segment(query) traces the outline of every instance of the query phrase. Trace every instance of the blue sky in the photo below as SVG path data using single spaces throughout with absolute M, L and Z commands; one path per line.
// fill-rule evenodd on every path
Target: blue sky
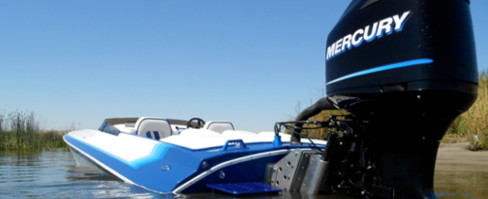
M 0 113 L 5 115 L 13 111 L 34 112 L 42 129 L 97 128 L 106 117 L 156 116 L 185 119 L 197 116 L 207 120 L 231 120 L 237 128 L 252 131 L 272 130 L 274 122 L 295 118 L 298 109 L 302 109 L 325 95 L 325 53 L 326 37 L 350 1 L 340 0 L 330 1 L 316 0 L 300 1 L 282 0 L 216 1 L 74 1 L 0 1 Z M 471 0 L 471 6 L 477 50 L 479 71 L 487 71 L 488 65 L 488 13 L 488 0 Z

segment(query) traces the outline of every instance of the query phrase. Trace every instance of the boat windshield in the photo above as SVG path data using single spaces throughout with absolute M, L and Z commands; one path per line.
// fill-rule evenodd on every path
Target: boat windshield
M 114 126 L 117 124 L 124 124 L 127 126 L 135 127 L 134 126 L 135 124 L 138 119 L 139 118 L 108 118 L 110 119 L 105 119 L 99 129 L 100 131 L 105 132 L 111 134 L 118 135 L 120 132 L 120 130 Z
M 104 120 L 104 121 L 101 125 L 98 130 L 104 132 L 115 135 L 117 135 L 121 132 L 125 132 L 134 133 L 138 130 L 136 128 L 137 121 L 141 118 L 109 118 Z M 187 123 L 188 122 L 184 120 L 174 119 L 167 119 L 173 128 L 178 127 L 186 127 Z M 175 129 L 172 130 L 175 131 Z

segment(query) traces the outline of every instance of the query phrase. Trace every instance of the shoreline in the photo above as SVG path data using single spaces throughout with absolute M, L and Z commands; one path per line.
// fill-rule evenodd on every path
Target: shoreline
M 438 151 L 435 169 L 442 171 L 450 171 L 454 170 L 459 171 L 473 171 L 488 172 L 488 151 L 470 151 L 468 148 L 470 142 L 460 142 L 456 143 L 441 143 Z

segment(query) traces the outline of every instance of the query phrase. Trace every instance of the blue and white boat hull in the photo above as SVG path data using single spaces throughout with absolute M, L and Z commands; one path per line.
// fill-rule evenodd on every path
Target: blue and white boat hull
M 121 132 L 116 135 L 96 130 L 81 130 L 71 132 L 63 137 L 74 153 L 80 154 L 100 168 L 115 176 L 125 182 L 133 184 L 155 192 L 166 193 L 195 193 L 211 191 L 209 184 L 255 182 L 264 182 L 266 175 L 270 176 L 268 168 L 280 160 L 294 148 L 311 148 L 311 144 L 296 145 L 282 144 L 278 145 L 274 142 L 274 133 L 268 132 L 256 134 L 244 131 L 230 131 L 222 133 L 217 133 L 203 129 L 187 129 L 186 132 L 157 140 L 128 133 Z M 320 146 L 324 147 L 323 141 Z

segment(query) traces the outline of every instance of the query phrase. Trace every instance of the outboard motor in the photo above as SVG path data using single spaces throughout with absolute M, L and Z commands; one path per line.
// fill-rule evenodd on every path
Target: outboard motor
M 476 99 L 478 79 L 474 40 L 468 0 L 353 0 L 328 36 L 326 50 L 326 83 L 327 97 L 320 100 L 300 114 L 297 120 L 305 120 L 325 109 L 343 109 L 351 113 L 342 119 L 332 118 L 326 125 L 336 130 L 329 139 L 326 157 L 329 163 L 323 183 L 324 188 L 328 193 L 345 192 L 372 198 L 435 198 L 433 192 L 435 164 L 439 143 L 452 121 L 460 114 L 468 109 Z M 297 124 L 291 142 L 299 143 L 301 124 Z

